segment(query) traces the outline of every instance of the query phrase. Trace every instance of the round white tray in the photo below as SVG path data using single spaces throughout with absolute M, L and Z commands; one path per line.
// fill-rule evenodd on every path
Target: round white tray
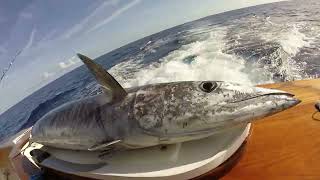
M 34 143 L 23 151 L 25 156 L 32 161 L 30 151 L 34 149 L 41 149 L 51 154 L 51 156 L 40 163 L 40 165 L 49 168 L 62 172 L 70 174 L 98 179 L 150 179 L 190 179 L 201 175 L 217 167 L 229 158 L 238 149 L 249 134 L 250 124 L 238 126 L 221 133 L 200 140 L 192 141 L 174 145 L 169 145 L 166 149 L 162 150 L 158 147 L 147 148 L 117 153 L 103 160 L 99 158 L 97 153 L 92 152 L 63 150 L 44 147 L 40 144 Z

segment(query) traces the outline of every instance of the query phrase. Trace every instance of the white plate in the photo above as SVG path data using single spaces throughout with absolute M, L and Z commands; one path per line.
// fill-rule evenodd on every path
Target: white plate
M 205 173 L 217 167 L 229 158 L 238 149 L 249 134 L 250 124 L 235 127 L 225 132 L 218 134 L 199 140 L 187 142 L 177 145 L 169 145 L 164 151 L 157 147 L 129 151 L 113 154 L 110 158 L 103 160 L 99 159 L 97 153 L 56 149 L 46 147 L 44 148 L 39 144 L 33 143 L 30 147 L 25 150 L 24 155 L 32 159 L 29 153 L 31 150 L 41 148 L 52 155 L 43 161 L 40 166 L 51 168 L 63 172 L 80 176 L 89 177 L 99 179 L 150 179 L 188 179 L 196 177 Z

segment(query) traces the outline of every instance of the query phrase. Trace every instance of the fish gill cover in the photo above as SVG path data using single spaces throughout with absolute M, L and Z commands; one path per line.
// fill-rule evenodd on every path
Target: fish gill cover
M 144 38 L 117 49 L 98 58 L 97 61 L 105 67 L 125 87 L 130 87 L 152 83 L 187 80 L 221 80 L 253 85 L 262 83 L 277 82 L 318 77 L 320 72 L 319 50 L 320 46 L 319 28 L 320 24 L 320 1 L 300 1 L 283 2 L 257 6 L 232 11 L 210 16 L 172 28 Z M 6 139 L 21 130 L 31 126 L 43 115 L 52 109 L 68 101 L 100 93 L 99 87 L 88 71 L 82 66 L 68 73 L 32 94 L 19 103 L 0 115 L 0 141 Z

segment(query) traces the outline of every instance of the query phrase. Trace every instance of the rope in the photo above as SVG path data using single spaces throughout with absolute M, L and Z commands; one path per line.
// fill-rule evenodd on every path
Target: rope
M 315 111 L 312 115 L 312 119 L 316 121 L 320 121 L 320 118 L 315 117 L 315 115 L 319 113 L 319 111 Z

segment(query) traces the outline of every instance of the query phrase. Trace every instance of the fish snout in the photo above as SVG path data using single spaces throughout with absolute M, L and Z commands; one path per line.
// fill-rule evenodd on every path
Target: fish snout
M 285 110 L 294 106 L 300 103 L 302 101 L 297 98 L 296 98 L 294 94 L 288 92 L 277 90 L 269 89 L 267 92 L 263 93 L 262 93 L 256 98 L 260 99 L 259 96 L 260 96 L 262 101 L 267 101 L 271 103 L 273 107 L 272 109 L 278 112 L 281 111 Z
M 294 106 L 300 103 L 302 101 L 297 98 L 296 98 L 294 94 L 285 91 L 273 89 L 261 88 L 256 88 L 255 94 L 254 92 L 250 98 L 245 99 L 247 103 L 251 102 L 261 104 L 260 108 L 265 109 L 265 111 L 275 112 L 279 112 L 285 110 Z
M 275 101 L 281 104 L 280 105 L 286 109 L 294 106 L 300 103 L 302 101 L 295 97 L 294 97 L 295 95 L 290 93 L 284 92 L 282 93 L 272 93 L 268 95 L 271 96 L 275 96 L 273 97 L 277 100 Z
M 252 118 L 251 116 L 252 119 L 261 118 L 286 110 L 300 103 L 301 102 L 299 99 L 295 98 L 293 94 L 285 92 L 269 92 L 271 93 L 261 94 L 254 98 L 247 101 L 245 103 L 250 105 L 245 105 L 245 108 L 243 108 L 239 111 L 240 115 L 241 113 L 245 114 L 249 114 L 248 116 L 250 117 L 250 113 L 253 113 Z
M 279 105 L 280 106 L 284 107 L 284 109 L 286 109 L 294 106 L 300 103 L 302 101 L 295 97 L 295 95 L 289 92 L 284 91 L 275 89 L 261 88 L 257 88 L 257 97 L 262 96 L 266 97 L 274 102 L 274 103 Z

